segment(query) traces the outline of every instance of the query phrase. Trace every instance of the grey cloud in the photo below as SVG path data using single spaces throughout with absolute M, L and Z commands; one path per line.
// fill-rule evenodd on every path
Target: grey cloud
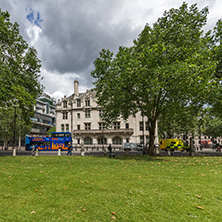
M 119 1 L 113 1 L 112 5 L 105 3 L 98 6 L 98 1 L 92 1 L 96 5 L 90 4 L 80 4 L 78 0 L 78 3 L 70 3 L 67 8 L 62 9 L 54 5 L 53 7 L 49 6 L 45 9 L 43 17 L 45 15 L 42 31 L 42 35 L 47 36 L 47 45 L 41 44 L 41 52 L 47 51 L 47 53 L 40 54 L 44 61 L 48 61 L 44 65 L 50 70 L 56 70 L 60 72 L 80 72 L 91 65 L 92 61 L 98 56 L 98 52 L 103 48 L 109 48 L 112 50 L 116 50 L 118 46 L 123 44 L 127 41 L 131 41 L 138 35 L 138 30 L 132 30 L 130 25 L 131 21 L 128 20 L 124 21 L 120 24 L 112 24 L 111 22 L 113 17 L 115 17 L 115 4 L 120 4 Z
M 45 82 L 47 91 L 52 94 L 58 89 L 58 83 L 57 86 L 50 85 L 51 73 L 56 73 L 55 78 L 63 84 L 67 84 L 67 78 L 71 80 L 72 76 L 76 77 L 84 87 L 92 87 L 91 83 L 93 80 L 90 73 L 93 68 L 93 61 L 99 56 L 99 52 L 104 48 L 116 52 L 120 45 L 129 46 L 142 30 L 146 23 L 152 25 L 163 12 L 173 7 L 178 7 L 183 3 L 177 0 L 162 0 L 154 2 L 151 0 L 140 0 L 136 1 L 132 0 L 62 0 L 1 0 L 1 9 L 10 11 L 12 21 L 17 21 L 20 25 L 20 31 L 25 40 L 31 43 L 32 39 L 27 34 L 27 28 L 32 25 L 26 17 L 28 13 L 25 9 L 30 8 L 36 12 L 40 12 L 42 21 L 41 26 L 42 30 L 37 41 L 34 46 L 37 49 L 39 57 L 42 62 L 42 66 L 46 71 L 42 74 L 46 76 Z M 210 10 L 221 0 L 203 0 L 198 2 L 198 7 L 202 8 L 209 5 L 210 15 L 214 12 Z M 64 94 L 68 95 L 67 86 L 63 86 Z M 66 75 L 70 74 L 63 83 L 62 75 Z M 189 5 L 196 2 L 193 0 L 186 0 Z M 138 4 L 140 4 L 138 7 L 130 8 Z M 210 20 L 209 25 L 214 24 Z M 62 87 L 58 90 L 62 91 Z M 61 75 L 61 81 L 59 78 Z

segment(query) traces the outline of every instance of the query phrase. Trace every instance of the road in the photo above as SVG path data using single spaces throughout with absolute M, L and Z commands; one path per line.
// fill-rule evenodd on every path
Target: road
M 217 156 L 216 150 L 206 148 L 201 151 L 199 150 L 195 152 L 195 156 Z M 55 151 L 39 151 L 38 154 L 40 156 L 57 156 L 59 152 Z M 93 150 L 95 151 L 87 151 L 85 152 L 85 156 L 104 156 L 104 152 L 102 151 L 98 151 Z M 32 156 L 32 155 L 31 151 L 19 150 L 16 151 L 16 156 Z M 172 157 L 173 156 L 189 156 L 189 152 L 188 152 L 175 151 L 170 153 Z M 6 151 L 0 150 L 0 157 L 3 156 L 12 156 L 13 154 L 12 150 L 8 150 Z M 131 150 L 128 154 L 128 156 L 144 155 L 141 153 L 143 152 L 132 151 Z M 126 155 L 125 151 L 119 151 L 119 150 L 114 152 L 115 156 L 124 156 Z M 76 156 L 80 156 L 82 152 L 78 151 L 74 151 L 73 150 L 72 155 Z M 168 152 L 162 151 L 161 151 L 159 155 L 160 156 L 167 156 L 169 155 Z M 65 156 L 67 152 L 68 151 L 62 151 L 60 155 Z

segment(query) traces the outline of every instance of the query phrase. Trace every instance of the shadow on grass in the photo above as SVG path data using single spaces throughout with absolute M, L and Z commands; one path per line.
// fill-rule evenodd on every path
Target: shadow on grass
M 113 157 L 109 157 L 108 155 L 104 156 L 106 155 L 102 156 L 92 156 L 90 157 L 99 158 L 110 159 L 117 160 L 121 160 L 125 161 L 129 160 L 144 161 L 166 161 L 166 158 L 162 156 L 156 156 L 140 155 L 124 155 L 118 156 L 120 155 Z
M 180 159 L 184 158 L 189 159 L 194 159 L 199 158 L 201 159 L 207 157 L 211 157 L 213 158 L 218 156 L 160 156 L 156 155 L 158 156 L 139 155 L 118 155 L 114 157 L 111 157 L 107 155 L 101 156 L 95 156 L 93 155 L 90 157 L 99 158 L 118 160 L 122 160 L 125 161 L 129 160 L 144 161 L 148 161 L 152 162 L 152 161 L 156 162 L 156 161 L 160 162 L 169 161 L 171 159 Z

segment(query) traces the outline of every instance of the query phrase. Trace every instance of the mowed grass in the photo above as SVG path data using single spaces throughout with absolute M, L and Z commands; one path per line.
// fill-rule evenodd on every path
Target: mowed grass
M 98 221 L 194 221 L 222 221 L 222 157 L 158 157 L 138 156 L 118 157 L 112 158 L 104 157 L 60 156 L 44 156 L 32 157 L 0 157 L 0 221 Z

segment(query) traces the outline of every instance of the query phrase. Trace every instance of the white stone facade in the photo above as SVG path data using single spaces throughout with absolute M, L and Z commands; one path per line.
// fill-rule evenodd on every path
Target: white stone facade
M 56 106 L 56 131 L 66 131 L 72 133 L 73 140 L 73 144 L 80 144 L 102 146 L 110 144 L 115 145 L 120 145 L 125 142 L 130 142 L 143 143 L 143 137 L 145 145 L 149 140 L 149 134 L 147 126 L 147 118 L 141 116 L 141 113 L 137 113 L 136 117 L 129 117 L 127 121 L 122 120 L 124 119 L 119 119 L 114 123 L 112 127 L 104 128 L 104 123 L 101 117 L 102 113 L 102 109 L 97 103 L 96 95 L 94 90 L 88 90 L 84 93 L 79 93 L 78 88 L 78 81 L 74 81 L 74 94 L 68 97 L 64 96 L 61 100 L 59 100 Z

